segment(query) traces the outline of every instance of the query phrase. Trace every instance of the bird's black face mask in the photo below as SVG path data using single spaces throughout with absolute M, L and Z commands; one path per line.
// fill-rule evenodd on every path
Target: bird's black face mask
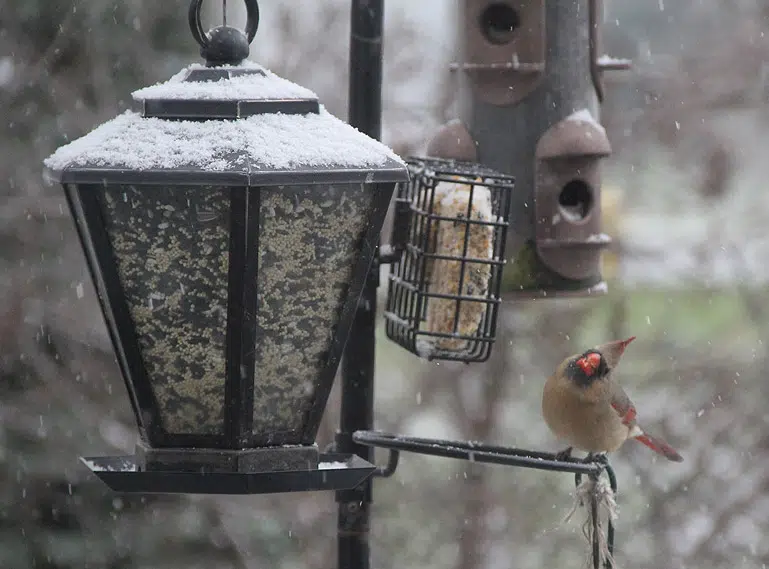
M 599 380 L 607 376 L 610 370 L 606 361 L 599 351 L 592 350 L 588 350 L 569 364 L 569 372 L 576 384 L 585 387 L 589 385 L 595 380 Z

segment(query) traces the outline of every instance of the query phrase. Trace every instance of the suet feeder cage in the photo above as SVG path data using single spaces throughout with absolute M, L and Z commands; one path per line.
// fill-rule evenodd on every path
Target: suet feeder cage
M 134 92 L 140 111 L 128 111 L 54 153 L 45 163 L 48 178 L 63 184 L 141 434 L 135 456 L 86 459 L 86 464 L 115 491 L 202 493 L 254 493 L 354 487 L 372 473 L 375 467 L 357 456 L 321 455 L 314 441 L 396 181 L 408 180 L 407 167 L 386 147 L 329 114 L 311 91 L 285 80 L 246 59 L 259 20 L 255 2 L 249 2 L 247 33 L 225 26 L 202 33 L 199 1 L 192 3 L 189 21 L 207 65 L 191 65 L 167 82 Z
M 407 184 L 400 184 L 396 200 L 394 246 L 402 251 L 389 276 L 386 309 L 384 313 L 387 337 L 414 353 L 428 359 L 480 362 L 488 358 L 493 344 L 500 301 L 499 294 L 504 258 L 510 195 L 514 182 L 513 177 L 500 174 L 477 164 L 437 159 L 412 159 L 407 162 L 412 180 Z

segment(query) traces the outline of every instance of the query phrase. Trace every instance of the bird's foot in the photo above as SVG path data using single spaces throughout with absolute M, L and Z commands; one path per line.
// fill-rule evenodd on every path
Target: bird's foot
M 608 465 L 609 460 L 607 454 L 603 452 L 599 453 L 588 453 L 586 457 L 584 458 L 583 463 L 598 463 L 604 465 Z
M 567 462 L 571 459 L 572 447 L 567 447 L 567 448 L 555 454 L 555 460 L 562 462 Z

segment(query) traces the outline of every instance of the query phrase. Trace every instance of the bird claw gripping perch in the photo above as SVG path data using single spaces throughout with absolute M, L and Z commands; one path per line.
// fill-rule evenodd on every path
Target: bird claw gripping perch
M 572 457 L 572 453 L 573 447 L 570 446 L 555 454 L 555 461 L 568 462 Z
M 588 453 L 588 455 L 583 459 L 585 463 L 597 463 L 602 465 L 605 467 L 609 465 L 608 457 L 606 453 Z

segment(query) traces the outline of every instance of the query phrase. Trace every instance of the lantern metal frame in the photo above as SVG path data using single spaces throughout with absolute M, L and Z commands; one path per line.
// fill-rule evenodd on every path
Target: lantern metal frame
M 258 227 L 261 188 L 270 186 L 264 183 L 254 187 L 230 187 L 230 221 L 227 326 L 226 331 L 227 379 L 224 383 L 224 435 L 169 433 L 163 428 L 158 405 L 142 357 L 104 219 L 100 188 L 107 183 L 131 183 L 138 186 L 210 184 L 215 180 L 208 176 L 197 179 L 194 173 L 108 171 L 93 169 L 71 169 L 60 172 L 48 171 L 48 177 L 65 183 L 65 193 L 96 289 L 142 439 L 152 444 L 147 451 L 162 462 L 165 451 L 171 464 L 159 471 L 146 469 L 135 456 L 88 457 L 82 461 L 110 488 L 118 492 L 242 494 L 341 489 L 354 488 L 374 473 L 376 466 L 353 454 L 317 453 L 314 442 L 344 349 L 343 341 L 353 322 L 357 304 L 368 275 L 380 229 L 377 224 L 368 225 L 337 325 L 337 334 L 317 382 L 311 405 L 304 412 L 302 432 L 249 434 L 253 418 L 254 344 L 256 340 Z M 396 168 L 375 172 L 303 170 L 296 175 L 269 172 L 262 180 L 277 183 L 317 181 L 341 184 L 370 183 L 373 187 L 372 218 L 383 220 L 394 188 L 393 178 L 403 178 L 405 170 Z M 299 469 L 295 464 L 306 459 L 308 450 L 321 462 L 341 463 L 331 467 Z M 277 450 L 295 466 L 272 471 L 268 467 L 275 456 L 258 456 Z M 195 473 L 172 466 L 186 453 L 190 460 L 205 459 Z M 237 462 L 249 462 L 262 463 L 256 471 L 237 472 Z
M 170 185 L 195 183 L 194 173 L 168 174 L 164 172 L 112 172 L 90 169 L 72 169 L 50 175 L 66 183 L 66 197 L 86 254 L 89 271 L 97 289 L 109 332 L 128 391 L 135 416 L 143 436 L 156 448 L 199 448 L 229 450 L 258 445 L 313 444 L 343 351 L 344 342 L 335 341 L 318 381 L 313 405 L 308 409 L 302 432 L 289 432 L 258 436 L 248 434 L 253 417 L 253 386 L 254 382 L 257 300 L 259 192 L 266 184 L 255 187 L 230 187 L 230 218 L 227 328 L 226 332 L 227 378 L 225 383 L 224 434 L 171 434 L 163 428 L 158 405 L 142 357 L 135 329 L 117 267 L 102 211 L 100 186 L 84 182 L 100 176 L 103 184 Z M 338 327 L 339 332 L 349 330 L 373 254 L 373 245 L 379 236 L 379 228 L 374 225 L 367 227 L 360 258 L 356 262 L 347 299 L 341 311 Z M 395 169 L 378 174 L 352 172 L 328 173 L 318 177 L 329 183 L 355 183 L 402 175 Z M 372 216 L 384 218 L 395 183 L 378 183 L 373 190 Z M 268 174 L 266 179 L 292 185 L 311 178 L 313 171 L 307 170 L 295 178 L 290 173 Z M 213 180 L 198 181 L 199 186 L 210 184 Z

